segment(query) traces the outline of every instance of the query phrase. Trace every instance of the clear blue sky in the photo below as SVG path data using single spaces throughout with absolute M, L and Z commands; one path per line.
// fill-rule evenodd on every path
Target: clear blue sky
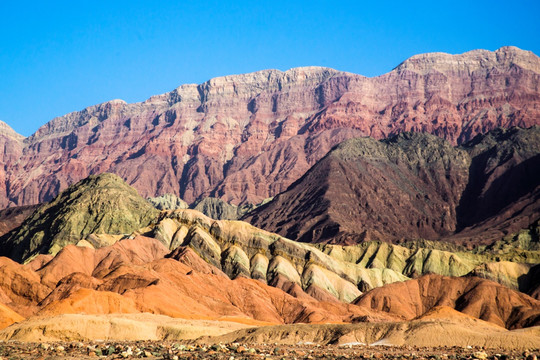
M 250 72 L 270 68 L 285 70 L 297 66 L 319 65 L 369 76 L 384 74 L 413 54 L 437 51 L 459 53 L 478 48 L 493 50 L 506 45 L 513 45 L 540 54 L 540 6 L 538 1 L 368 1 L 165 1 L 113 1 L 22 1 L 0 0 L 0 118 L 26 137 L 52 118 L 95 104 L 117 98 L 132 102 L 145 100 L 152 95 L 167 92 L 184 83 L 200 83 L 217 76 Z

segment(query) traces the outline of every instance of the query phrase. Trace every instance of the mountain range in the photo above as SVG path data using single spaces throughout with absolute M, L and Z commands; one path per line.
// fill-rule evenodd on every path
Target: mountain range
M 0 199 L 0 207 L 31 205 L 50 200 L 70 185 L 92 174 L 111 172 L 119 175 L 147 198 L 171 193 L 191 203 L 208 196 L 219 198 L 237 205 L 247 203 L 256 204 L 285 190 L 333 147 L 346 139 L 365 136 L 381 139 L 406 131 L 431 133 L 447 140 L 452 145 L 461 144 L 494 128 L 518 126 L 525 128 L 540 124 L 540 59 L 532 53 L 513 47 L 504 47 L 495 51 L 475 50 L 459 55 L 436 53 L 412 56 L 387 74 L 371 78 L 326 68 L 310 67 L 292 69 L 285 72 L 274 70 L 216 78 L 199 85 L 183 85 L 168 93 L 154 96 L 143 102 L 131 104 L 116 99 L 53 119 L 27 138 L 18 135 L 4 123 L 0 124 Z
M 475 50 L 459 55 L 436 53 L 413 56 L 386 74 L 371 78 L 321 67 L 296 68 L 284 72 L 271 70 L 212 79 L 200 85 L 186 85 L 136 104 L 114 100 L 54 119 L 26 139 L 0 121 L 0 341 L 96 341 L 87 348 L 86 355 L 128 357 L 135 354 L 129 346 L 109 346 L 109 340 L 192 340 L 221 359 L 221 350 L 247 342 L 304 346 L 314 343 L 352 346 L 399 345 L 404 352 L 415 346 L 437 346 L 439 350 L 464 355 L 472 345 L 484 347 L 467 358 L 486 359 L 485 349 L 535 351 L 540 339 L 540 57 L 512 46 L 493 51 Z M 56 356 L 84 351 L 84 343 L 55 347 Z M 166 358 L 186 355 L 187 345 L 168 347 Z M 43 344 L 27 354 L 41 356 L 49 349 Z M 136 357 L 161 356 L 143 351 L 136 345 Z M 236 351 L 249 357 L 259 350 Z

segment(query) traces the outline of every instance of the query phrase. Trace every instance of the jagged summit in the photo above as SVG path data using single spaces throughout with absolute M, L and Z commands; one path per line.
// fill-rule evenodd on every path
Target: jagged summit
M 327 67 L 313 66 L 306 66 L 293 68 L 283 71 L 276 69 L 267 69 L 244 74 L 230 75 L 213 78 L 201 84 L 202 87 L 209 86 L 214 86 L 221 83 L 228 82 L 257 82 L 263 80 L 270 82 L 275 81 L 308 81 L 312 79 L 322 79 L 344 72 Z
M 0 136 L 4 136 L 7 137 L 16 141 L 21 141 L 25 138 L 24 136 L 19 134 L 6 123 L 0 120 Z

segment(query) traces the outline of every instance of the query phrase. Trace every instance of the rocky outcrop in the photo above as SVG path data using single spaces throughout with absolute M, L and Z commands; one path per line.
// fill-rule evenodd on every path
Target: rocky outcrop
M 283 235 L 291 239 L 307 242 L 331 242 L 349 244 L 369 240 L 399 241 L 405 239 L 445 239 L 471 246 L 495 241 L 527 227 L 540 218 L 540 179 L 536 174 L 540 166 L 540 126 L 527 129 L 496 130 L 480 136 L 460 147 L 454 147 L 445 140 L 427 134 L 405 133 L 380 141 L 370 138 L 351 139 L 340 144 L 290 187 L 271 202 L 254 210 L 243 218 L 254 225 Z
M 185 209 L 189 208 L 189 204 L 184 201 L 178 197 L 172 194 L 167 194 L 156 197 L 146 199 L 158 210 L 168 210 Z
M 10 141 L 9 159 L 3 163 L 10 168 L 0 180 L 0 207 L 40 203 L 51 199 L 68 186 L 91 174 L 115 172 L 147 197 L 171 193 L 191 203 L 204 197 L 216 197 L 235 204 L 256 203 L 283 191 L 337 144 L 351 137 L 369 136 L 379 139 L 406 131 L 427 132 L 445 138 L 452 144 L 462 143 L 494 128 L 515 126 L 528 127 L 539 123 L 540 79 L 540 59 L 532 53 L 512 47 L 504 47 L 494 52 L 478 50 L 459 55 L 435 53 L 412 57 L 387 74 L 373 78 L 316 67 L 297 68 L 287 71 L 267 70 L 249 74 L 216 78 L 199 85 L 184 85 L 166 94 L 154 96 L 142 103 L 128 104 L 120 100 L 114 100 L 54 119 L 24 141 Z
M 213 219 L 222 220 L 237 220 L 247 213 L 264 204 L 272 200 L 270 197 L 259 204 L 246 204 L 238 206 L 226 202 L 218 198 L 210 197 L 205 197 L 195 202 L 190 205 L 176 196 L 171 194 L 166 194 L 161 196 L 146 199 L 157 209 L 162 210 L 194 209 Z M 0 220 L 1 218 L 1 211 L 0 213 Z
M 107 236 L 120 234 L 128 234 L 147 225 L 160 213 L 145 200 L 139 196 L 136 190 L 129 186 L 118 176 L 106 173 L 98 176 L 91 176 L 72 186 L 60 194 L 52 201 L 41 206 L 17 228 L 6 234 L 0 240 L 2 245 L 1 254 L 17 261 L 23 261 L 39 254 L 55 254 L 68 244 L 76 244 L 81 240 L 87 238 L 94 246 L 99 247 L 99 237 L 86 237 L 91 234 L 107 234 Z
M 200 212 L 213 219 L 222 220 L 235 220 L 239 218 L 246 213 L 245 209 L 229 203 L 217 198 L 206 197 L 199 201 L 194 204 L 191 208 Z

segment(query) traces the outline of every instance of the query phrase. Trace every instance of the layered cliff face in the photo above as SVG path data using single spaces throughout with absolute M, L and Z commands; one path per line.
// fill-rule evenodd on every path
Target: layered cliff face
M 428 239 L 437 240 L 444 239 L 476 244 L 491 242 L 529 226 L 540 218 L 540 179 L 537 174 L 540 167 L 540 127 L 525 129 L 496 130 L 478 137 L 461 147 L 454 147 L 444 140 L 428 134 L 406 133 L 381 141 L 370 138 L 361 138 L 345 141 L 330 152 L 287 190 L 269 203 L 247 214 L 244 219 L 257 226 L 293 239 L 308 242 L 329 241 L 348 244 L 373 239 L 377 240 Z
M 373 78 L 316 67 L 298 68 L 284 72 L 272 70 L 213 79 L 200 85 L 184 85 L 169 93 L 152 97 L 143 103 L 129 104 L 117 99 L 54 119 L 27 139 L 10 152 L 8 178 L 0 182 L 6 197 L 0 197 L 0 206 L 31 204 L 49 200 L 69 185 L 89 175 L 107 171 L 119 174 L 146 197 L 172 193 L 190 203 L 207 196 L 217 197 L 232 203 L 257 203 L 284 190 L 335 145 L 348 138 L 363 136 L 383 138 L 405 131 L 428 132 L 444 138 L 453 144 L 461 143 L 494 128 L 516 126 L 527 127 L 540 123 L 540 59 L 533 53 L 506 46 L 494 52 L 479 50 L 459 55 L 429 54 L 412 57 L 387 74 Z
M 13 161 L 21 154 L 23 145 L 24 137 L 18 134 L 10 127 L 2 121 L 0 121 L 0 163 L 4 164 L 8 164 Z

